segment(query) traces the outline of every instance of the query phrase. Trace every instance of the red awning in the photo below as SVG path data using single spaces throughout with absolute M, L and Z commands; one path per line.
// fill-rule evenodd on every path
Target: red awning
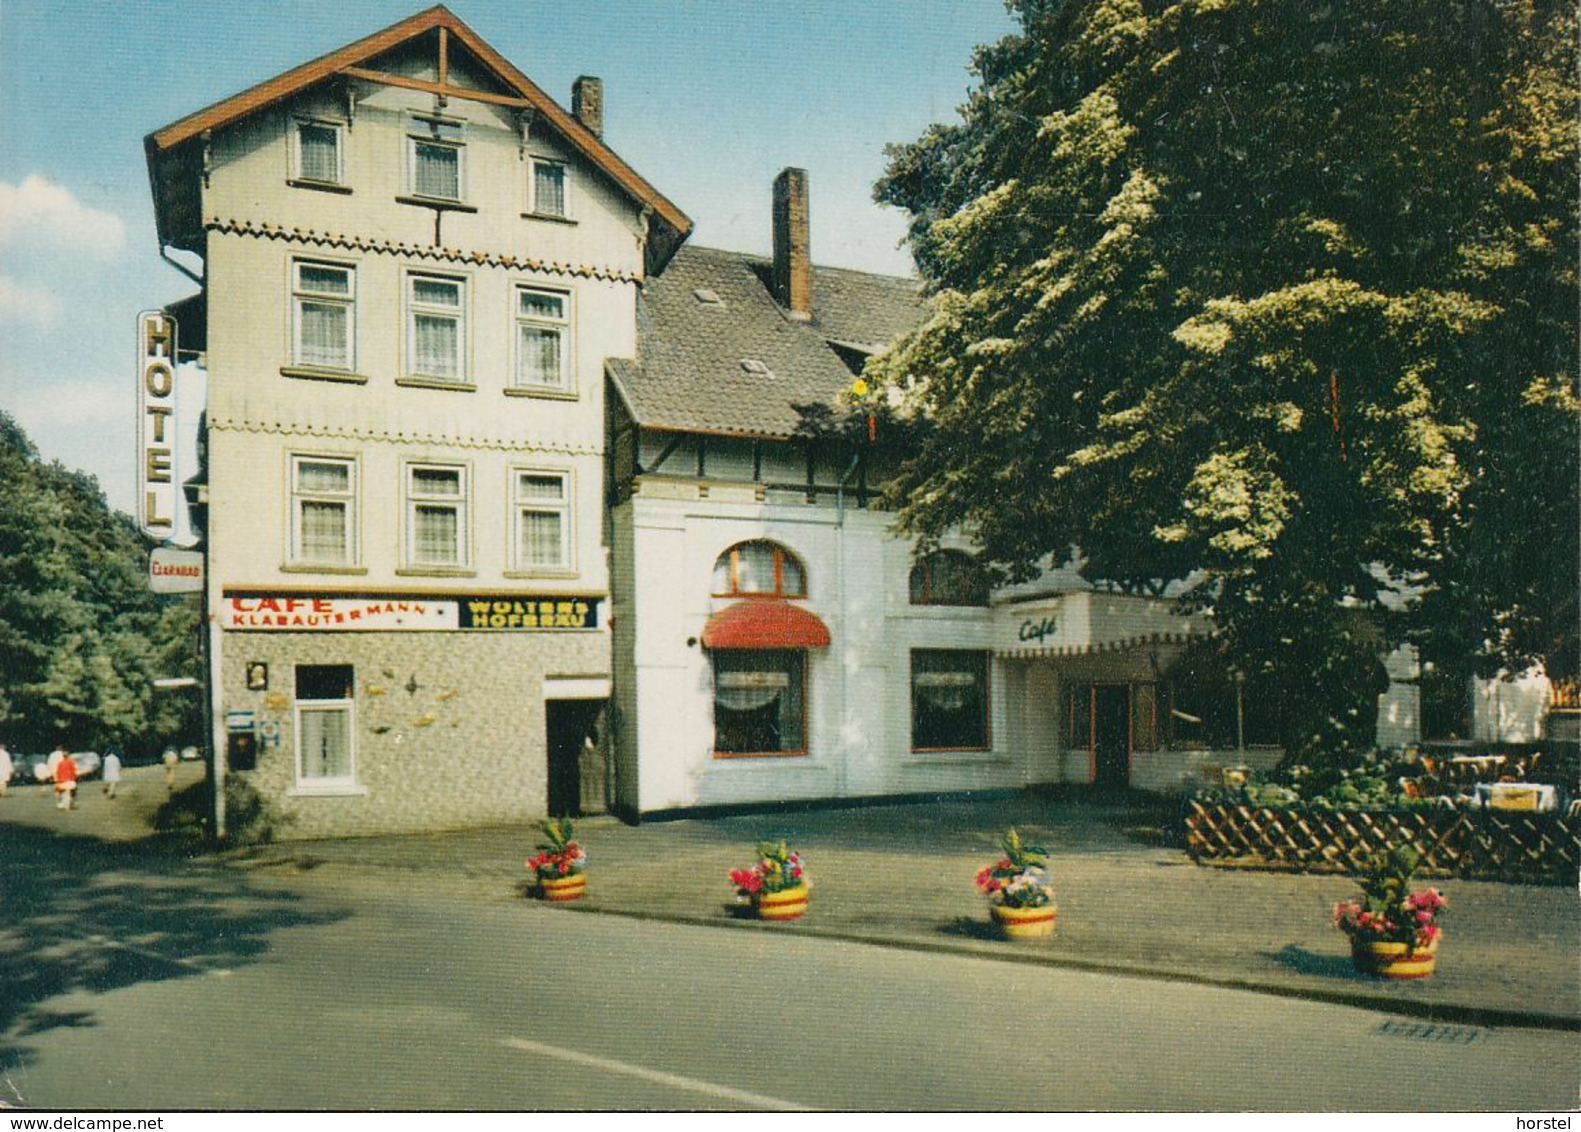
M 703 648 L 718 650 L 745 649 L 795 649 L 828 647 L 831 642 L 829 630 L 816 615 L 788 602 L 775 599 L 755 599 L 738 602 L 714 614 L 705 625 L 701 637 Z

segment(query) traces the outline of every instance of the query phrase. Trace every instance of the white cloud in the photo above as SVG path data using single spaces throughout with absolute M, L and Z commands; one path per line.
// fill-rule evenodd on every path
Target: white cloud
M 107 261 L 120 253 L 125 244 L 125 227 L 120 217 L 85 206 L 68 190 L 33 172 L 16 185 L 0 181 L 0 246 L 21 240 L 52 247 L 83 252 Z
M 54 294 L 44 288 L 22 284 L 4 276 L 0 276 L 0 319 L 29 322 L 44 328 L 52 327 L 58 319 L 61 311 L 61 304 Z

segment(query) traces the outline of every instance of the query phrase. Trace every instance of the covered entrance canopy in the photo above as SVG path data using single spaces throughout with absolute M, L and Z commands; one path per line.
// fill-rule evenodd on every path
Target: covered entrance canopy
M 1179 644 L 1211 634 L 1211 620 L 1204 614 L 1181 615 L 1170 600 L 1096 591 L 1077 591 L 1006 605 L 999 609 L 995 653 L 1002 657 L 1020 659 L 1071 657 L 1123 651 L 1163 644 Z

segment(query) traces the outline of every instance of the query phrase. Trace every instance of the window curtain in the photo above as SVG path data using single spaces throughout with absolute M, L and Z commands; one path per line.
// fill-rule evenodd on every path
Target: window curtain
M 454 200 L 459 199 L 459 151 L 453 147 L 418 141 L 414 146 L 415 168 L 415 191 L 419 195 Z
M 305 500 L 301 502 L 300 537 L 300 553 L 305 559 L 318 562 L 339 562 L 347 559 L 347 505 L 339 502 Z
M 417 505 L 414 511 L 414 556 L 416 561 L 431 564 L 455 564 L 458 560 L 459 517 L 455 506 Z
M 792 651 L 728 651 L 715 655 L 715 751 L 730 754 L 798 752 L 806 749 L 803 727 L 804 701 L 804 653 Z
M 301 124 L 299 128 L 299 175 L 305 179 L 326 182 L 335 182 L 339 180 L 337 131 L 331 127 L 312 124 Z
M 561 384 L 561 334 L 558 329 L 535 326 L 522 326 L 519 359 L 519 377 L 524 381 L 536 384 L 557 385 Z
M 454 379 L 459 373 L 458 359 L 460 351 L 459 322 L 455 317 L 417 313 L 414 317 L 414 370 L 421 374 Z
M 557 216 L 564 216 L 566 211 L 565 192 L 565 170 L 561 166 L 545 163 L 538 163 L 535 167 L 535 185 L 534 194 L 535 208 L 538 213 Z
M 305 492 L 345 493 L 349 491 L 350 473 L 349 465 L 337 463 L 326 463 L 303 461 L 297 465 L 298 489 Z
M 347 306 L 303 300 L 299 305 L 300 325 L 300 360 L 303 364 L 342 368 L 349 366 L 348 333 L 349 311 Z
M 964 709 L 979 681 L 972 672 L 922 672 L 915 677 L 915 689 L 919 698 L 937 710 L 954 713 Z
M 756 711 L 775 703 L 787 691 L 789 684 L 789 675 L 783 672 L 770 672 L 754 673 L 737 672 L 733 673 L 720 673 L 716 687 L 716 702 L 731 710 L 745 712 Z
M 529 510 L 525 509 L 521 512 L 520 525 L 520 559 L 522 564 L 538 566 L 559 566 L 563 561 L 562 517 L 558 512 Z
M 299 710 L 299 731 L 298 742 L 303 778 L 345 779 L 351 777 L 350 744 L 350 712 L 347 707 L 305 709 Z

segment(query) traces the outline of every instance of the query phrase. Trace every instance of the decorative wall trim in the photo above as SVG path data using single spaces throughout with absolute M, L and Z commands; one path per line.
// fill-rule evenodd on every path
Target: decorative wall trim
M 282 226 L 245 220 L 210 218 L 204 222 L 205 231 L 283 241 L 314 247 L 395 255 L 446 263 L 480 265 L 574 277 L 640 284 L 643 278 L 641 274 L 592 265 L 579 265 L 547 261 L 534 258 L 428 246 Z
M 547 440 L 509 439 L 496 437 L 448 436 L 432 432 L 389 432 L 349 427 L 256 421 L 229 417 L 212 417 L 207 424 L 210 429 L 224 432 L 268 434 L 385 442 L 397 444 L 423 444 L 468 449 L 509 451 L 526 453 L 547 452 L 575 456 L 600 456 L 603 451 L 594 444 L 577 445 Z

